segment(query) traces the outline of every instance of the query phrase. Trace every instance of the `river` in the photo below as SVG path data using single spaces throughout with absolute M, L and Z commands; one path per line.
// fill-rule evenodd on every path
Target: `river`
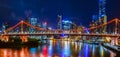
M 100 45 L 90 44 L 78 42 L 67 41 L 63 41 L 55 40 L 57 41 L 50 40 L 45 42 L 47 42 L 47 43 L 40 45 L 36 47 L 30 47 L 14 48 L 0 48 L 0 57 L 116 57 L 114 56 L 118 57 L 119 55 L 118 53 L 112 52 L 113 51 L 107 49 L 104 47 Z

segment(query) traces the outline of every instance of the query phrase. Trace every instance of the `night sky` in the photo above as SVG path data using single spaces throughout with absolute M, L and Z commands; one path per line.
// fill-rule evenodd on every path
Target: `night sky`
M 12 25 L 13 25 L 20 21 L 20 19 L 21 19 L 25 18 L 26 14 L 24 13 L 28 11 L 30 13 L 30 17 L 35 17 L 39 18 L 39 22 L 46 21 L 47 21 L 49 25 L 57 25 L 57 15 L 60 14 L 63 16 L 63 19 L 69 18 L 78 25 L 81 23 L 86 26 L 90 23 L 93 14 L 98 14 L 98 0 L 0 0 L 0 27 L 3 21 L 4 22 L 8 22 Z M 120 0 L 107 0 L 106 8 L 106 12 L 108 17 L 108 20 L 110 20 L 117 17 L 118 18 L 120 18 Z

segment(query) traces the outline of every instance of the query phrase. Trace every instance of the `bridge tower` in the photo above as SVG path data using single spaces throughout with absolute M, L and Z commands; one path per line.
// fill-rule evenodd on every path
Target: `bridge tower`
M 25 32 L 24 30 L 23 23 L 24 21 L 23 20 L 19 23 L 21 23 L 20 26 L 20 32 L 21 34 Z M 24 35 L 19 37 L 22 39 L 22 42 L 27 42 L 28 41 L 27 36 L 28 35 Z
M 99 0 L 99 23 L 102 24 L 106 23 L 107 22 L 107 18 L 106 11 L 105 12 L 106 8 L 105 6 L 106 4 L 106 0 Z M 106 33 L 106 26 L 104 26 L 101 30 L 102 33 Z
M 115 21 L 115 28 L 113 29 L 115 29 L 114 33 L 117 34 L 119 33 L 119 22 L 118 24 L 119 19 L 116 18 Z
M 23 21 L 21 21 L 20 30 L 21 33 L 23 33 Z

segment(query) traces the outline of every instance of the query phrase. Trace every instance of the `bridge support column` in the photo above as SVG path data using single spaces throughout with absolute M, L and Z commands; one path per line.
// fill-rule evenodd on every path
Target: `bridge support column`
M 7 42 L 9 41 L 9 36 L 1 36 L 1 40 Z
M 27 36 L 20 36 L 20 37 L 22 40 L 22 42 L 27 42 L 28 40 Z
M 118 38 L 115 38 L 115 45 L 118 45 Z
M 112 38 L 111 41 L 111 45 L 118 45 L 118 38 Z
M 115 42 L 113 37 L 111 40 L 111 45 L 115 45 L 115 43 L 113 42 Z

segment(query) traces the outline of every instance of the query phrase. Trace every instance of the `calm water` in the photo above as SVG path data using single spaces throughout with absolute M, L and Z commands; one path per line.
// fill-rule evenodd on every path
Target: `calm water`
M 46 41 L 50 44 L 39 45 L 41 46 L 35 47 L 30 48 L 26 47 L 18 49 L 4 48 L 0 48 L 0 57 L 116 57 L 114 56 L 119 57 L 118 54 L 113 52 L 101 46 L 97 45 L 82 43 L 78 42 L 62 41 L 55 41 L 49 40 L 51 41 Z

